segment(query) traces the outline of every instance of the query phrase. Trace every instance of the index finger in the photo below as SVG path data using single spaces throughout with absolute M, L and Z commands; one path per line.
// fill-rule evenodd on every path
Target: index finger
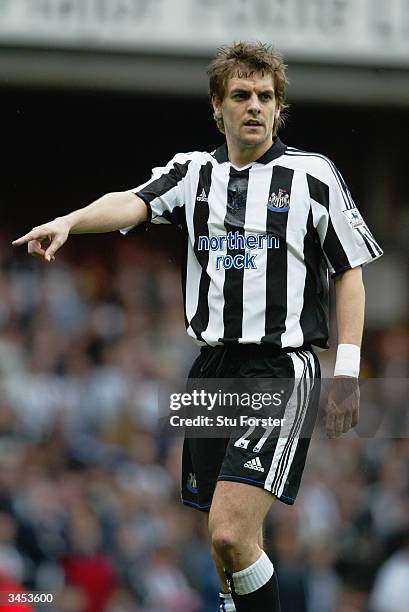
M 13 241 L 12 244 L 14 246 L 20 246 L 29 242 L 32 240 L 38 240 L 38 239 L 47 237 L 49 232 L 43 229 L 34 229 L 29 232 L 21 237 Z

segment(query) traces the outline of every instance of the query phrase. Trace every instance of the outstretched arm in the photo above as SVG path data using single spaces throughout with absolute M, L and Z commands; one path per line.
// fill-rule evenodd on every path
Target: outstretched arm
M 360 349 L 362 338 L 364 319 L 365 295 L 362 277 L 362 271 L 361 266 L 347 271 L 335 280 L 338 344 L 337 361 L 332 385 L 329 394 L 325 425 L 327 434 L 330 438 L 337 437 L 346 432 L 357 424 L 359 415 L 359 387 L 358 382 Z
M 148 219 L 148 213 L 146 205 L 143 200 L 130 191 L 108 193 L 85 207 L 72 212 L 65 216 L 58 217 L 52 221 L 36 227 L 26 234 L 13 242 L 14 246 L 28 245 L 28 253 L 42 257 L 49 262 L 54 260 L 55 254 L 67 240 L 69 234 L 94 233 L 101 233 L 113 231 L 142 223 Z

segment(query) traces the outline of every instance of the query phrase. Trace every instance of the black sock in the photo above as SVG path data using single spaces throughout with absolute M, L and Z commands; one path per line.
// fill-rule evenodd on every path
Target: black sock
M 279 597 L 278 583 L 276 574 L 274 573 L 270 580 L 267 583 L 257 590 L 249 594 L 239 595 L 233 593 L 232 597 L 236 607 L 237 612 L 281 612 Z
M 226 572 L 226 576 L 236 608 L 237 612 L 281 612 L 277 579 L 273 565 L 264 551 L 262 551 L 258 560 L 250 566 L 240 571 L 232 573 Z

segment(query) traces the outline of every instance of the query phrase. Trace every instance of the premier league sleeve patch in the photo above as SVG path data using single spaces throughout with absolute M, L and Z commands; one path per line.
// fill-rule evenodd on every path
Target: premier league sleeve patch
M 351 227 L 356 228 L 363 226 L 364 226 L 365 223 L 362 217 L 357 208 L 353 207 L 355 208 L 347 209 L 342 211 L 343 213 L 346 217 Z

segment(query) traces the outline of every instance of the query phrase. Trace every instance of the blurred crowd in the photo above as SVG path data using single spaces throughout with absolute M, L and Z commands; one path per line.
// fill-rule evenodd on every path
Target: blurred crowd
M 58 612 L 216 612 L 218 584 L 212 564 L 201 514 L 181 506 L 179 498 L 181 440 L 157 435 L 157 383 L 184 378 L 198 350 L 185 335 L 178 268 L 165 246 L 160 250 L 148 234 L 135 236 L 73 237 L 52 266 L 10 250 L 8 235 L 0 238 L 0 593 L 8 586 L 53 593 Z M 409 365 L 409 331 L 400 311 L 388 326 L 373 301 L 389 299 L 379 294 L 380 276 L 391 283 L 388 259 L 373 277 L 368 267 L 369 310 L 362 369 L 364 376 L 389 381 L 380 387 L 386 399 L 381 407 L 400 413 L 380 436 L 359 436 L 354 433 L 334 442 L 318 434 L 313 439 L 299 496 L 294 507 L 275 502 L 267 519 L 265 543 L 279 576 L 283 612 L 403 612 L 409 609 L 409 445 L 405 430 L 408 425 L 406 385 Z M 322 357 L 323 373 L 331 373 L 333 354 L 330 350 Z

